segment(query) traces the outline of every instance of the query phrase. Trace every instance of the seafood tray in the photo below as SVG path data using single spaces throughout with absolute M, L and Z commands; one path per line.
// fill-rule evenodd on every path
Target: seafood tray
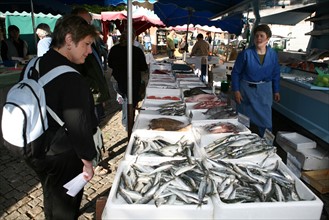
M 146 90 L 145 94 L 145 98 L 147 98 L 149 96 L 164 97 L 166 96 L 177 97 L 181 99 L 182 95 L 181 89 L 167 89 L 151 88 L 147 87 Z
M 187 88 L 202 87 L 207 87 L 206 84 L 202 83 L 204 82 L 198 81 L 186 81 L 180 80 L 179 83 L 179 87 L 183 88 Z
M 207 115 L 204 113 L 208 110 L 206 109 L 192 109 L 187 113 L 190 118 L 191 116 L 191 120 L 193 121 L 200 120 L 212 120 L 214 119 L 209 119 L 210 116 L 211 118 L 211 115 Z M 237 117 L 237 115 L 233 115 L 229 116 L 229 118 L 223 118 L 226 119 L 236 119 Z
M 140 160 L 145 161 L 155 161 L 159 162 L 159 160 L 169 160 L 165 158 L 169 158 L 171 160 L 174 158 L 179 159 L 187 157 L 186 152 L 187 147 L 192 156 L 200 158 L 199 152 L 194 152 L 194 147 L 195 143 L 193 135 L 191 132 L 160 132 L 152 131 L 146 132 L 142 130 L 138 130 L 133 132 L 130 138 L 125 154 L 124 158 L 128 160 L 134 157 L 139 163 Z
M 192 121 L 192 130 L 197 142 L 203 145 L 202 141 L 204 140 L 207 141 L 212 139 L 210 138 L 217 138 L 221 137 L 235 133 L 236 134 L 250 134 L 251 132 L 247 127 L 239 122 L 238 123 L 238 119 L 224 119 L 222 120 L 206 120 Z M 225 130 L 225 128 L 223 128 L 221 132 L 217 133 L 212 133 L 206 128 L 212 126 L 210 125 L 221 124 L 225 125 L 228 124 L 233 126 L 234 127 L 234 131 L 229 130 Z
M 260 202 L 238 203 L 225 203 L 219 198 L 218 194 L 212 197 L 212 200 L 214 204 L 214 214 L 213 219 L 282 219 L 320 219 L 323 206 L 323 202 L 298 178 L 292 173 L 282 161 L 278 161 L 279 165 L 279 168 L 290 175 L 295 183 L 295 187 L 296 191 L 300 198 L 299 201 L 268 202 Z
M 156 119 L 163 118 L 171 120 L 175 120 L 181 124 L 177 130 L 180 130 L 181 128 L 185 128 L 184 131 L 190 131 L 191 128 L 189 119 L 185 116 L 170 116 L 160 115 L 162 116 L 157 115 L 143 114 L 139 114 L 137 117 L 133 127 L 133 131 L 140 130 L 151 130 L 150 128 L 150 124 L 153 119 Z M 166 131 L 157 131 L 160 132 L 168 132 Z M 167 126 L 166 124 L 163 126 Z
M 156 110 L 160 108 L 163 104 L 167 104 L 173 102 L 177 102 L 180 100 L 162 100 L 148 99 L 144 99 L 144 100 L 142 104 L 142 109 L 149 110 Z
M 156 70 L 166 70 L 171 71 L 172 69 L 172 65 L 169 63 L 154 63 L 150 64 L 150 73 L 151 73 Z
M 164 204 L 157 207 L 154 203 L 154 201 L 151 201 L 146 204 L 128 204 L 118 192 L 120 181 L 121 175 L 128 170 L 131 162 L 123 161 L 119 166 L 108 198 L 102 214 L 102 219 L 142 219 L 182 219 L 213 219 L 213 206 L 211 198 L 207 200 L 207 204 L 203 204 L 199 207 L 194 204 L 178 204 L 170 205 Z

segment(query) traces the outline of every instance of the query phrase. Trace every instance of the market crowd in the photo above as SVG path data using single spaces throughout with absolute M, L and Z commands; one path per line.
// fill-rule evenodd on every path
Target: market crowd
M 104 107 L 110 96 L 105 74 L 108 67 L 112 69 L 113 86 L 118 95 L 117 99 L 122 105 L 123 114 L 122 123 L 127 127 L 127 41 L 133 42 L 133 81 L 133 104 L 135 108 L 142 97 L 144 75 L 149 70 L 144 52 L 152 51 L 151 37 L 149 31 L 143 33 L 144 46 L 136 40 L 135 32 L 132 37 L 127 35 L 127 30 L 122 31 L 120 37 L 115 29 L 107 37 L 108 42 L 104 43 L 102 33 L 91 24 L 92 17 L 86 9 L 78 7 L 74 9 L 70 15 L 64 16 L 58 20 L 53 31 L 43 22 L 36 27 L 36 33 L 39 39 L 37 46 L 37 55 L 40 59 L 39 66 L 39 75 L 44 75 L 54 68 L 63 65 L 69 66 L 80 72 L 66 72 L 50 82 L 44 87 L 47 105 L 64 121 L 65 131 L 52 117 L 48 117 L 47 144 L 49 151 L 31 160 L 25 162 L 37 173 L 42 185 L 44 197 L 44 210 L 46 219 L 78 219 L 83 190 L 74 197 L 67 195 L 63 185 L 81 173 L 85 181 L 89 181 L 95 174 L 95 166 L 92 162 L 97 153 L 95 149 L 94 134 L 105 116 Z M 280 101 L 279 90 L 279 67 L 276 55 L 267 45 L 268 40 L 271 36 L 271 32 L 267 26 L 261 26 L 255 29 L 255 46 L 242 52 L 238 57 L 232 72 L 232 86 L 238 110 L 248 116 L 259 129 L 260 135 L 264 134 L 265 129 L 272 129 L 270 108 L 271 109 L 272 97 L 276 101 Z M 9 25 L 8 30 L 8 38 L 1 40 L 1 59 L 9 65 L 11 61 L 28 60 L 29 50 L 27 43 L 20 38 L 20 29 L 15 25 Z M 166 51 L 169 59 L 175 59 L 175 52 L 183 53 L 188 51 L 188 38 L 185 34 L 178 42 L 175 36 L 176 32 L 172 29 L 166 37 Z M 210 32 L 204 36 L 200 32 L 196 37 L 197 41 L 191 49 L 190 56 L 203 58 L 209 56 L 212 39 Z M 205 77 L 205 66 L 202 60 L 199 65 L 201 78 Z

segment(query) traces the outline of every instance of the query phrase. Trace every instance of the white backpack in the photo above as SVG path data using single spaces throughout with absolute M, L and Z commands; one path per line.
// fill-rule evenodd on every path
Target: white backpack
M 47 111 L 51 114 L 54 119 L 58 116 L 52 111 L 47 110 L 44 88 L 43 87 L 50 81 L 63 73 L 72 72 L 78 73 L 76 70 L 69 66 L 64 65 L 56 67 L 41 77 L 39 75 L 39 58 L 34 58 L 27 64 L 23 79 L 12 87 L 8 92 L 6 101 L 3 107 L 2 120 L 1 124 L 4 144 L 9 150 L 25 158 L 37 158 L 45 154 L 46 148 L 44 145 L 45 132 L 48 128 Z

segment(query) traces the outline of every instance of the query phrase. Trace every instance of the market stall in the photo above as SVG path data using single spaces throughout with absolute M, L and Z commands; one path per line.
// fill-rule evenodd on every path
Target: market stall
M 239 122 L 237 114 L 222 94 L 216 94 L 187 68 L 173 68 L 177 63 L 160 62 L 150 64 L 150 78 L 141 110 L 135 121 L 132 133 L 122 163 L 120 164 L 102 215 L 102 219 L 255 219 L 320 219 L 323 203 L 304 183 L 291 172 L 276 153 L 276 147 L 268 140 L 260 137 L 252 132 L 243 124 Z

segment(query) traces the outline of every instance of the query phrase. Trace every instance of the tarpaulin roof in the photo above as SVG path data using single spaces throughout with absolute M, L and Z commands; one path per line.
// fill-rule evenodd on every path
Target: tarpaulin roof
M 55 15 L 56 14 L 66 14 L 70 13 L 71 9 L 70 7 L 57 0 L 52 0 L 51 3 L 49 1 L 41 0 L 33 0 L 33 9 L 34 13 L 50 13 Z M 32 11 L 31 6 L 31 0 L 1 0 L 0 3 L 0 11 L 3 12 L 9 11 L 10 12 L 18 11 L 19 12 L 24 12 L 22 11 L 30 12 Z
M 209 18 L 214 17 L 214 13 L 207 11 L 202 11 L 196 10 L 189 8 L 182 8 L 175 4 L 164 4 L 158 2 L 154 4 L 154 11 L 163 22 L 168 26 L 174 26 L 188 24 L 198 25 L 205 26 L 212 26 L 216 27 L 233 34 L 240 35 L 243 25 L 242 14 L 237 14 L 233 16 L 228 17 L 222 20 L 211 21 Z

